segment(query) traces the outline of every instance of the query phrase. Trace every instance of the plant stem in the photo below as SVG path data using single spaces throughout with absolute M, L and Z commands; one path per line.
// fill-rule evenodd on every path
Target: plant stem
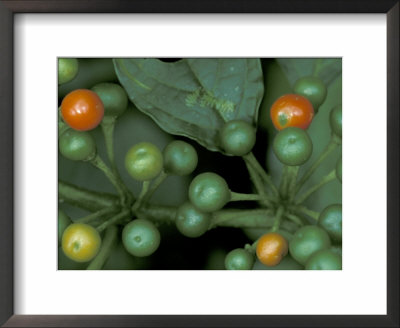
M 288 177 L 287 194 L 289 197 L 289 199 L 291 199 L 295 196 L 294 195 L 296 188 L 296 184 L 299 170 L 300 166 L 289 166 L 288 169 Z
M 91 160 L 90 159 L 90 163 L 102 171 L 106 176 L 112 184 L 113 184 L 117 191 L 120 196 L 122 204 L 125 204 L 126 200 L 125 188 L 123 186 L 116 176 L 114 174 L 110 168 L 105 164 L 98 154 Z
M 58 185 L 58 196 L 60 202 L 66 202 L 72 205 L 85 209 L 89 211 L 97 211 L 102 209 L 106 207 L 110 207 L 114 206 L 118 203 L 118 199 L 116 195 L 109 194 L 92 191 L 85 189 L 63 181 L 59 180 Z
M 100 217 L 109 213 L 111 213 L 117 210 L 117 207 L 107 207 L 100 210 L 77 220 L 76 221 L 76 222 L 83 223 L 87 223 L 96 219 Z
M 305 225 L 304 224 L 301 219 L 301 218 L 296 215 L 289 213 L 285 213 L 285 215 L 288 219 L 297 224 L 301 226 Z
M 103 266 L 108 258 L 117 240 L 118 233 L 118 229 L 115 225 L 111 225 L 106 229 L 105 233 L 99 253 L 96 256 L 91 262 L 87 268 L 87 270 L 101 270 Z
M 108 220 L 99 225 L 96 229 L 100 232 L 101 232 L 107 228 L 108 226 L 113 225 L 118 223 L 123 219 L 128 218 L 126 217 L 130 216 L 130 212 L 127 208 L 120 213 L 114 216 Z
M 281 223 L 284 211 L 284 207 L 280 205 L 277 211 L 275 216 L 273 225 L 271 230 L 272 232 L 276 232 L 279 228 Z
M 116 117 L 104 116 L 102 122 L 101 121 L 101 126 L 104 137 L 107 154 L 109 160 L 114 174 L 117 174 L 117 170 L 115 161 L 114 152 L 113 138 L 114 134 L 114 129 L 116 121 Z
M 330 153 L 336 149 L 339 144 L 337 138 L 333 137 L 332 137 L 330 141 L 320 155 L 308 170 L 302 177 L 299 182 L 296 189 L 295 193 L 296 195 L 303 185 L 319 166 L 327 157 Z
M 317 58 L 314 63 L 313 68 L 313 72 L 312 74 L 314 77 L 318 77 L 319 72 L 322 65 L 321 66 L 323 59 L 324 58 Z
M 316 221 L 318 221 L 320 214 L 320 213 L 313 211 L 304 206 L 297 206 L 293 208 L 294 210 L 294 211 L 302 213 L 307 215 Z
M 282 199 L 285 199 L 287 195 L 288 178 L 289 172 L 289 166 L 287 165 L 283 165 L 283 166 L 279 191 Z
M 279 192 L 278 190 L 272 181 L 271 177 L 267 174 L 256 158 L 252 152 L 251 152 L 246 155 L 243 156 L 244 160 L 250 164 L 261 177 L 267 184 L 271 189 L 275 196 L 279 197 Z
M 147 193 L 149 189 L 150 184 L 150 180 L 148 181 L 143 181 L 142 185 L 142 189 L 136 201 L 133 205 L 131 209 L 134 214 L 140 207 L 143 201 L 143 200 Z
M 316 191 L 326 184 L 336 179 L 336 170 L 334 169 L 327 175 L 321 179 L 318 183 L 311 187 L 306 191 L 302 194 L 296 202 L 297 204 L 301 204 L 303 202 L 311 195 Z
M 264 199 L 258 194 L 250 194 L 238 193 L 231 191 L 230 192 L 231 196 L 230 201 L 234 202 L 235 201 L 259 201 Z
M 261 197 L 265 199 L 261 203 L 262 205 L 266 207 L 271 206 L 271 200 L 265 191 L 263 183 L 258 174 L 253 167 L 248 161 L 244 160 L 248 171 L 252 181 L 258 193 Z
M 143 203 L 145 203 L 149 201 L 157 189 L 165 180 L 169 175 L 163 169 L 160 173 L 150 186 L 148 191 L 143 199 Z

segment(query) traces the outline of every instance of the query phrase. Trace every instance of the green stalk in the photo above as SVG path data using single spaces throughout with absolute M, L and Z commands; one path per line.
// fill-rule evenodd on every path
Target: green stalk
M 114 154 L 114 147 L 113 143 L 114 131 L 116 121 L 116 117 L 104 116 L 101 125 L 102 130 L 105 142 L 106 149 L 108 158 L 110 162 L 113 171 L 115 175 L 117 173 L 117 171 Z
M 109 256 L 111 252 L 114 245 L 116 244 L 118 235 L 118 229 L 116 226 L 112 225 L 106 229 L 105 233 L 99 253 L 96 256 L 91 262 L 87 268 L 87 270 L 101 270 Z
M 310 217 L 316 221 L 318 221 L 320 214 L 320 213 L 313 211 L 304 206 L 296 206 L 292 209 L 296 212 L 302 213 Z
M 83 223 L 87 223 L 92 221 L 102 216 L 116 211 L 117 209 L 117 207 L 107 207 L 95 212 L 90 214 L 84 217 L 77 220 L 76 221 L 76 222 Z
M 160 173 L 150 186 L 148 191 L 143 199 L 143 203 L 145 203 L 149 201 L 153 195 L 154 193 L 158 188 L 165 180 L 169 175 L 163 169 Z
M 281 197 L 281 198 L 285 199 L 287 195 L 288 184 L 289 172 L 289 166 L 287 165 L 283 165 L 283 166 L 280 185 L 279 190 Z
M 320 155 L 304 175 L 303 175 L 298 184 L 296 190 L 294 194 L 297 194 L 298 192 L 311 175 L 312 175 L 322 162 L 327 158 L 330 153 L 336 149 L 339 144 L 340 144 L 338 140 L 333 136 L 323 151 Z
M 230 196 L 231 194 L 230 201 L 234 202 L 237 201 L 259 201 L 264 199 L 258 194 L 250 194 L 238 193 L 231 191 L 230 192 Z
M 284 207 L 282 206 L 280 206 L 277 211 L 275 216 L 273 225 L 271 229 L 271 232 L 275 232 L 279 229 L 282 219 L 284 212 Z
M 92 212 L 100 210 L 104 208 L 109 207 L 115 206 L 118 202 L 118 198 L 114 195 L 110 194 L 91 191 L 87 189 L 79 187 L 69 183 L 59 180 L 58 185 L 58 192 L 59 202 L 65 202 Z
M 99 225 L 96 229 L 100 232 L 101 232 L 111 225 L 117 224 L 124 219 L 130 216 L 131 214 L 129 210 L 127 208 L 120 213 L 114 216 L 108 220 Z
M 313 71 L 312 75 L 315 77 L 318 77 L 319 72 L 322 66 L 322 62 L 323 58 L 317 58 L 314 63 L 313 67 Z
M 243 156 L 244 160 L 250 164 L 261 177 L 267 184 L 271 189 L 274 195 L 278 197 L 279 197 L 279 192 L 278 190 L 272 181 L 271 177 L 267 174 L 256 158 L 252 152 L 248 153 L 248 154 Z
M 265 199 L 261 203 L 262 205 L 266 207 L 271 206 L 271 202 L 272 200 L 267 194 L 264 188 L 263 182 L 260 178 L 260 177 L 253 167 L 248 161 L 244 160 L 251 179 L 258 193 L 261 197 Z
M 336 179 L 336 170 L 334 169 L 327 175 L 321 179 L 318 183 L 311 187 L 300 196 L 296 202 L 297 204 L 301 204 L 302 203 L 310 196 L 315 192 L 326 184 Z
M 285 213 L 285 215 L 288 219 L 297 224 L 301 226 L 305 225 L 304 224 L 300 217 L 299 217 L 296 215 L 289 213 Z
M 289 166 L 288 171 L 288 177 L 287 194 L 289 197 L 289 199 L 292 199 L 294 196 L 298 174 L 300 166 Z
M 150 180 L 148 181 L 143 181 L 142 185 L 142 189 L 136 201 L 133 205 L 131 209 L 134 214 L 140 207 L 143 201 L 143 200 L 147 193 L 149 189 L 150 184 Z
M 88 161 L 97 168 L 101 170 L 106 176 L 116 189 L 120 197 L 123 205 L 126 201 L 126 196 L 124 187 L 118 179 L 113 172 L 103 161 L 97 153 L 96 155 L 92 160 Z
M 122 191 L 124 195 L 123 202 L 124 205 L 133 201 L 133 196 L 123 182 L 121 178 L 118 170 L 116 165 L 114 153 L 114 131 L 117 117 L 111 116 L 104 116 L 104 117 L 101 123 L 101 126 L 105 142 L 107 154 L 109 161 L 111 165 L 111 169 L 114 175 L 116 181 Z M 125 204 L 124 202 L 125 199 Z

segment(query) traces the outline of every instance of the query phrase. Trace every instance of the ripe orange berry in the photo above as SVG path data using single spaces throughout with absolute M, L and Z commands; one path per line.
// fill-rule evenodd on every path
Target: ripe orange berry
M 275 266 L 280 263 L 283 257 L 287 255 L 288 251 L 288 243 L 284 237 L 278 233 L 273 232 L 262 235 L 257 244 L 256 252 L 257 256 L 261 263 L 267 266 Z
M 306 130 L 310 124 L 314 116 L 314 109 L 310 101 L 306 98 L 300 95 L 294 94 L 286 94 L 277 99 L 271 107 L 270 113 L 272 121 L 274 125 L 277 130 L 281 130 L 288 127 L 296 127 Z

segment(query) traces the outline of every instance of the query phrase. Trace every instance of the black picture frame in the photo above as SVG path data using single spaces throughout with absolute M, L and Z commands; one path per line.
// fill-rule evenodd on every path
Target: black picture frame
M 393 0 L 256 0 L 206 0 L 189 2 L 185 0 L 134 0 L 95 0 L 91 1 L 55 0 L 0 0 L 0 127 L 0 282 L 0 323 L 5 327 L 183 327 L 363 327 L 399 327 L 399 148 L 399 1 Z M 14 315 L 13 306 L 13 205 L 13 165 L 13 132 L 13 42 L 14 14 L 19 13 L 122 13 L 134 13 L 385 13 L 387 18 L 387 193 L 387 315 L 377 315 L 359 316 L 353 315 L 305 316 L 224 316 L 220 315 L 208 316 L 122 316 L 54 315 Z

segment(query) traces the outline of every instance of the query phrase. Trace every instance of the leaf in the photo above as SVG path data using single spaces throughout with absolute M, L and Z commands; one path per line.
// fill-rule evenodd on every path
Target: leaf
M 281 58 L 276 60 L 281 67 L 292 86 L 301 77 L 308 76 L 313 74 L 314 70 L 316 70 L 317 75 L 327 86 L 335 80 L 342 72 L 342 63 L 341 58 Z
M 219 132 L 225 122 L 235 119 L 244 120 L 256 125 L 259 107 L 263 94 L 263 77 L 259 59 L 185 59 L 172 63 L 168 63 L 155 59 L 114 59 L 114 64 L 117 75 L 132 102 L 143 112 L 151 117 L 162 129 L 171 134 L 185 136 L 195 140 L 210 150 L 223 152 L 219 140 Z

